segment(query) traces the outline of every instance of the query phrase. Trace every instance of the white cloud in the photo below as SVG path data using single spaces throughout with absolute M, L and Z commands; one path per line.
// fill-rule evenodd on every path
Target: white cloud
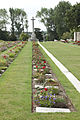
M 40 7 L 52 8 L 50 7 L 54 8 L 59 2 L 60 1 L 62 0 L 2 0 L 0 3 L 0 8 L 6 8 L 7 10 L 11 7 L 18 8 L 23 8 L 26 12 L 28 16 L 29 24 L 29 28 L 30 32 L 32 28 L 31 25 L 32 27 L 31 23 L 31 20 L 30 20 L 32 16 L 35 16 L 36 15 L 36 11 L 40 10 L 42 8 Z M 35 27 L 40 27 L 41 29 L 45 29 L 44 25 L 39 22 L 38 21 L 36 18 L 35 23 Z M 69 1 L 72 5 L 75 4 L 77 3 L 75 2 L 80 2 L 80 0 L 66 0 L 64 1 Z

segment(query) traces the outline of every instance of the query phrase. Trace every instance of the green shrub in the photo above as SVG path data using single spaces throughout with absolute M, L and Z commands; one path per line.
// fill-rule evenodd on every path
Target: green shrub
M 18 47 L 16 50 L 15 48 L 15 53 L 18 53 L 19 51 Z
M 15 53 L 9 52 L 8 54 L 10 58 L 14 58 L 15 57 Z
M 27 33 L 21 33 L 20 38 L 19 36 L 19 40 L 25 41 L 29 41 L 28 40 L 29 37 Z
M 7 66 L 7 62 L 6 59 L 2 58 L 0 58 L 0 66 Z
M 72 38 L 71 35 L 71 33 L 70 32 L 66 32 L 65 34 L 64 32 L 61 38 L 65 40 L 68 39 Z

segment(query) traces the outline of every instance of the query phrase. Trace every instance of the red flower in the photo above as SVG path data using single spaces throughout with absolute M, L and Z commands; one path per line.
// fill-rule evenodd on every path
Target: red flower
M 46 63 L 46 61 L 43 62 Z
M 25 42 L 22 42 L 23 45 Z
M 38 66 L 35 67 L 38 68 Z
M 5 60 L 6 58 L 5 54 L 4 56 L 3 56 Z
M 45 69 L 46 66 L 43 66 L 42 69 Z
M 49 90 L 46 88 L 45 88 L 44 87 L 45 91 Z
M 32 102 L 32 106 L 34 103 L 35 102 Z

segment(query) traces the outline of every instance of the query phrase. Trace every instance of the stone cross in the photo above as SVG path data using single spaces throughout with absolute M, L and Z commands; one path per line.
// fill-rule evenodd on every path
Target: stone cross
M 32 33 L 34 33 L 34 20 L 35 20 L 33 16 L 31 20 L 32 20 Z
M 28 41 L 38 41 L 38 39 L 37 39 L 35 34 L 34 31 L 34 20 L 35 20 L 33 16 L 31 20 L 32 20 L 32 32 L 31 39 L 30 37 Z

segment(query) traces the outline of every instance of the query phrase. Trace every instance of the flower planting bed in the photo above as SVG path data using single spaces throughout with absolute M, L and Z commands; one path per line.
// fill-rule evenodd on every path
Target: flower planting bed
M 13 61 L 21 50 L 24 46 L 26 43 L 27 42 L 20 42 L 16 41 L 18 42 L 13 42 L 15 43 L 11 45 L 9 42 L 10 46 L 12 47 L 12 45 L 16 45 L 12 48 L 10 48 L 7 52 L 0 55 L 0 78 L 1 76 L 9 66 Z
M 72 44 L 79 45 L 80 45 L 80 41 L 76 41 Z
M 75 111 L 75 109 L 73 105 L 70 100 L 66 94 L 64 89 L 62 85 L 60 83 L 56 77 L 56 75 L 52 72 L 51 68 L 40 51 L 38 47 L 38 44 L 35 42 L 33 42 L 32 55 L 32 71 L 33 69 L 32 76 L 32 112 L 45 112 L 43 113 L 48 112 L 70 112 Z
M 17 44 L 21 43 L 19 42 L 21 41 L 9 41 L 5 42 L 7 41 L 4 41 L 0 42 L 0 53 L 1 53 L 16 45 Z

